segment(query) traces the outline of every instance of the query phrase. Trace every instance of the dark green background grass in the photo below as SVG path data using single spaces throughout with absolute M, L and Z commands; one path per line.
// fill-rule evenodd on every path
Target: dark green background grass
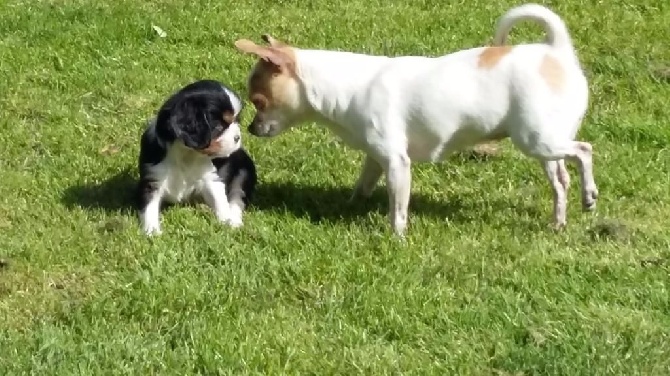
M 346 203 L 360 167 L 361 155 L 346 148 L 323 128 L 309 124 L 272 140 L 256 139 L 244 132 L 243 141 L 256 160 L 261 178 L 256 205 L 245 217 L 245 227 L 235 232 L 218 224 L 206 207 L 176 207 L 162 214 L 164 236 L 150 240 L 140 234 L 137 219 L 129 206 L 139 139 L 144 123 L 170 92 L 199 77 L 224 80 L 241 93 L 253 58 L 235 52 L 233 40 L 269 34 L 299 46 L 395 55 L 437 55 L 484 44 L 491 40 L 496 19 L 517 2 L 507 1 L 253 1 L 3 1 L 0 12 L 0 374 L 417 374 L 474 374 L 653 375 L 670 374 L 670 248 L 670 152 L 669 7 L 667 1 L 564 1 L 547 3 L 565 19 L 590 81 L 592 100 L 580 137 L 594 144 L 596 178 L 601 194 L 596 214 L 580 213 L 578 180 L 574 168 L 567 229 L 559 234 L 549 230 L 551 193 L 538 163 L 522 156 L 505 142 L 501 156 L 482 161 L 457 155 L 440 164 L 415 166 L 409 230 L 406 245 L 393 238 L 388 228 L 386 195 L 382 184 L 369 202 Z M 540 28 L 527 24 L 514 30 L 512 42 L 541 40 Z M 167 38 L 159 38 L 151 25 L 165 29 Z M 251 106 L 244 112 L 245 125 L 252 117 Z

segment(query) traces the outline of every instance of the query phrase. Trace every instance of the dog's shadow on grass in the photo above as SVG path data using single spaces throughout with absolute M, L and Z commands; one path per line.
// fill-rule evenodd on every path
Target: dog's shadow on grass
M 110 178 L 98 182 L 77 184 L 67 188 L 62 197 L 63 204 L 70 209 L 77 207 L 90 210 L 103 210 L 107 212 L 117 212 L 131 210 L 134 206 L 134 195 L 137 179 L 132 169 L 128 168 L 119 172 Z
M 381 183 L 370 198 L 357 197 L 350 202 L 353 186 L 343 185 L 339 186 L 323 183 L 313 185 L 288 181 L 284 182 L 267 182 L 259 181 L 251 206 L 252 210 L 274 213 L 289 213 L 296 217 L 306 218 L 315 223 L 326 221 L 357 221 L 371 212 L 386 214 L 388 210 L 388 200 L 385 188 Z M 88 210 L 103 210 L 110 213 L 128 212 L 134 208 L 134 194 L 137 178 L 132 168 L 127 168 L 107 179 L 97 182 L 74 185 L 66 189 L 62 198 L 63 204 L 70 209 L 79 207 Z M 434 198 L 413 191 L 410 201 L 410 212 L 440 219 L 446 219 L 456 222 L 470 222 L 476 220 L 485 222 L 493 220 L 487 213 L 492 209 L 484 210 L 481 202 L 452 193 L 441 198 Z M 496 202 L 492 205 L 499 209 L 508 203 Z M 532 208 L 517 208 L 523 210 Z
M 377 212 L 385 215 L 388 211 L 388 197 L 384 186 L 380 185 L 369 198 L 359 197 L 350 200 L 353 190 L 353 186 L 335 186 L 326 184 L 314 185 L 307 185 L 290 182 L 273 182 L 258 185 L 257 191 L 253 205 L 257 210 L 269 212 L 287 212 L 297 217 L 307 217 L 312 222 L 317 223 L 325 221 L 350 221 L 357 220 L 372 212 Z M 442 218 L 449 218 L 453 220 L 464 220 L 459 214 L 465 211 L 461 200 L 451 198 L 450 200 L 438 201 L 420 194 L 413 193 L 410 202 L 411 210 L 415 210 Z

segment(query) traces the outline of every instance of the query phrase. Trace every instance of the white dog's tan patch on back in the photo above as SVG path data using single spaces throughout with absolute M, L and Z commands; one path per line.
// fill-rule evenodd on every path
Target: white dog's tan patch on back
M 546 53 L 541 63 L 539 71 L 541 76 L 550 88 L 555 91 L 559 91 L 563 88 L 565 77 L 565 72 L 560 62 L 554 57 Z
M 490 69 L 496 66 L 506 55 L 510 53 L 513 48 L 512 46 L 495 46 L 493 47 L 489 47 L 483 50 L 479 56 L 478 64 L 478 68 L 485 69 Z

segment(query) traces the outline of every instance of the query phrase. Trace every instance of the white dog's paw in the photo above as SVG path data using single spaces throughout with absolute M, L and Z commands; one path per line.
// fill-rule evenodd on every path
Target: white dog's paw
M 567 223 L 565 219 L 559 220 L 561 219 L 554 219 L 554 221 L 552 221 L 550 225 L 550 229 L 554 231 L 561 231 L 565 229 L 567 225 Z
M 374 187 L 366 187 L 356 185 L 352 191 L 347 202 L 349 204 L 354 204 L 356 201 L 369 199 L 372 195 L 374 191 Z
M 590 187 L 583 190 L 582 195 L 582 207 L 583 211 L 591 211 L 595 210 L 598 197 L 599 193 L 596 187 Z

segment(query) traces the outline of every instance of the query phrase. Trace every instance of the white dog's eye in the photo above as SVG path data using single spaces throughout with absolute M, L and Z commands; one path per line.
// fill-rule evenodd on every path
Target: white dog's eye
M 258 94 L 251 96 L 251 101 L 254 106 L 257 110 L 258 111 L 263 111 L 267 105 L 267 99 L 263 96 Z

